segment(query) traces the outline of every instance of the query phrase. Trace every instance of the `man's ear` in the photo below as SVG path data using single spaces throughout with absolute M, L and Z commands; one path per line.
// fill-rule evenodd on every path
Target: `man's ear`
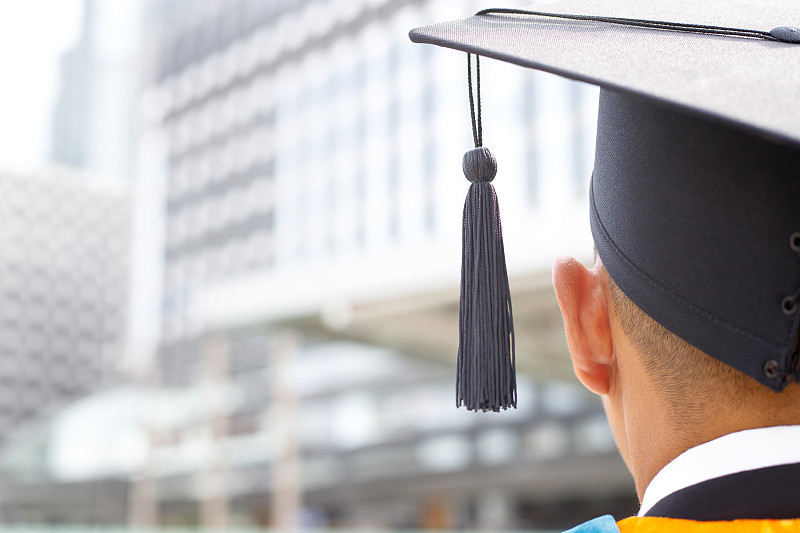
M 610 391 L 616 367 L 607 302 L 605 296 L 602 277 L 598 266 L 590 270 L 572 257 L 562 256 L 555 259 L 553 267 L 553 283 L 565 326 L 567 340 L 576 376 L 583 385 L 592 392 L 599 395 L 606 395 Z

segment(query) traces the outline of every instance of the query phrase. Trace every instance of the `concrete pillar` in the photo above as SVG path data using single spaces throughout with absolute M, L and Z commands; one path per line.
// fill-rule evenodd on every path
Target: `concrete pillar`
M 203 527 L 224 530 L 229 526 L 229 503 L 227 482 L 228 474 L 228 463 L 227 450 L 229 407 L 228 394 L 229 378 L 228 343 L 224 334 L 215 334 L 205 339 L 204 346 L 204 379 L 203 384 L 207 416 L 208 454 L 201 476 L 201 486 L 200 519 Z
M 154 459 L 154 447 L 158 440 L 157 429 L 149 418 L 150 414 L 146 412 L 140 412 L 141 422 L 147 441 L 147 450 L 144 464 L 140 472 L 131 477 L 131 486 L 128 496 L 128 525 L 132 528 L 155 528 L 158 524 L 158 504 L 157 483 Z M 139 374 L 137 381 L 142 385 L 143 390 L 151 392 L 155 389 L 154 385 L 158 382 L 158 367 L 155 363 L 151 364 Z
M 477 522 L 476 527 L 479 529 L 491 530 L 506 529 L 513 527 L 514 516 L 510 501 L 507 494 L 500 490 L 496 489 L 488 489 L 480 492 L 476 500 Z
M 269 371 L 271 378 L 272 401 L 270 407 L 270 435 L 274 445 L 272 463 L 272 527 L 281 530 L 295 530 L 301 525 L 299 520 L 302 502 L 300 471 L 300 451 L 294 422 L 297 410 L 297 398 L 288 378 L 289 369 L 298 349 L 299 339 L 296 333 L 291 331 L 283 331 L 276 334 Z

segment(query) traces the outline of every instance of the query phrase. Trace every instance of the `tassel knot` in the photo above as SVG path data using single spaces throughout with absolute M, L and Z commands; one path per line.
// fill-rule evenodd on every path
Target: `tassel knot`
M 463 172 L 469 181 L 473 183 L 478 182 L 491 182 L 497 174 L 497 163 L 495 157 L 488 148 L 481 146 L 466 152 L 463 158 L 462 165 Z

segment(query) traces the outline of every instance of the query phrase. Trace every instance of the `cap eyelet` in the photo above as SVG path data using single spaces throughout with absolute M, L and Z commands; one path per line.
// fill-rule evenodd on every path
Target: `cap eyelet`
M 794 232 L 790 237 L 790 246 L 794 251 L 799 252 L 800 252 L 800 232 Z
M 779 375 L 779 365 L 777 361 L 773 359 L 769 359 L 771 360 L 766 361 L 763 368 L 764 373 L 766 377 L 770 379 L 776 379 Z
M 798 307 L 797 302 L 794 296 L 787 296 L 782 300 L 781 304 L 781 308 L 785 315 L 792 315 L 796 312 Z

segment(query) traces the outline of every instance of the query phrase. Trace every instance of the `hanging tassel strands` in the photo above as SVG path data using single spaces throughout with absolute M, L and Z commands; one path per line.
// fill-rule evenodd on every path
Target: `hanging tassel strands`
M 464 405 L 470 410 L 493 411 L 517 406 L 515 366 L 515 342 L 511 300 L 506 266 L 498 201 L 494 187 L 490 183 L 496 175 L 497 165 L 495 157 L 482 143 L 479 56 L 476 56 L 476 74 L 477 114 L 473 92 L 471 54 L 467 54 L 469 99 L 475 148 L 464 155 L 462 166 L 465 175 L 471 183 L 464 206 L 462 236 L 462 261 L 459 318 L 459 343 L 457 367 L 456 406 Z

